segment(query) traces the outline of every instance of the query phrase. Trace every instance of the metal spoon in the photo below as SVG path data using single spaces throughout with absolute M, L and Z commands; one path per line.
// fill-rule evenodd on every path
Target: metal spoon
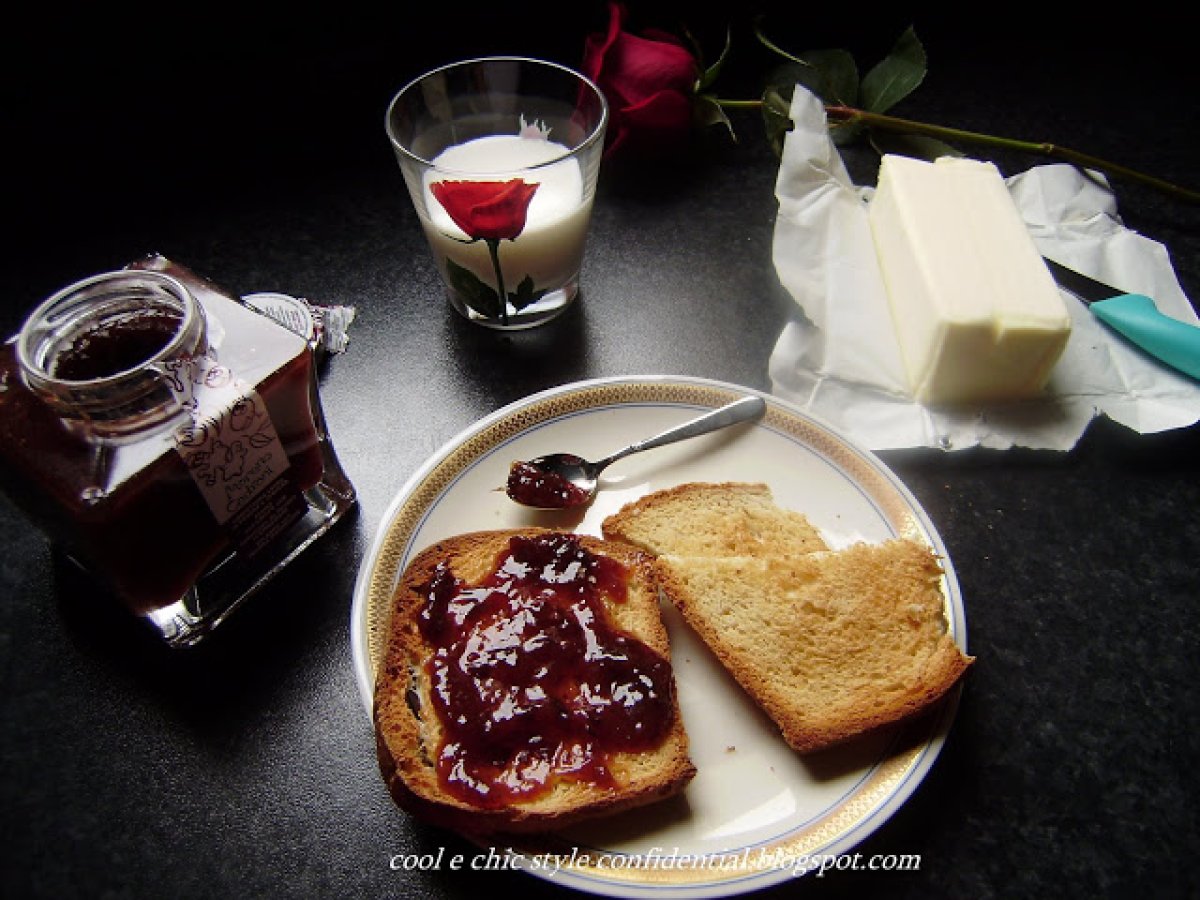
M 570 453 L 555 453 L 512 464 L 505 492 L 515 502 L 536 508 L 557 509 L 586 505 L 595 496 L 599 474 L 609 465 L 632 454 L 677 442 L 760 417 L 766 411 L 766 403 L 760 397 L 745 397 L 657 435 L 632 444 L 602 459 L 592 462 Z

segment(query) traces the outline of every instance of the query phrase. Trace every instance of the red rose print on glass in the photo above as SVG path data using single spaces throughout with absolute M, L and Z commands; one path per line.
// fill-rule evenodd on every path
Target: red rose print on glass
M 529 205 L 539 186 L 517 178 L 503 182 L 450 180 L 430 183 L 430 191 L 453 221 L 468 237 L 467 242 L 483 241 L 487 244 L 496 280 L 495 290 L 484 284 L 471 272 L 447 259 L 448 278 L 478 312 L 499 319 L 503 325 L 508 323 L 508 306 L 512 306 L 518 311 L 536 301 L 544 292 L 535 291 L 531 278 L 524 278 L 515 292 L 507 293 L 499 257 L 499 245 L 502 240 L 514 241 L 525 228 Z

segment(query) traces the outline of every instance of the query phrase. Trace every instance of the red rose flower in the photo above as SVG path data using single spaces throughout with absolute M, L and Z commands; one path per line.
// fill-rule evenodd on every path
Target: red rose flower
M 431 183 L 430 190 L 458 227 L 470 237 L 477 240 L 515 239 L 525 229 L 528 207 L 539 185 L 518 179 L 503 182 L 473 181 L 444 181 Z
M 622 30 L 626 10 L 620 3 L 609 2 L 610 19 L 607 33 L 591 35 L 586 39 L 582 70 L 603 92 L 610 105 L 607 155 L 664 155 L 676 148 L 688 137 L 692 123 L 692 103 L 699 74 L 697 61 L 675 36 L 648 28 L 639 36 Z

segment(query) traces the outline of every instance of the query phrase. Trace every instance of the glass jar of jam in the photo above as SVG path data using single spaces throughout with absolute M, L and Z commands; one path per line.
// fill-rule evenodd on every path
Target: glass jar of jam
M 204 638 L 236 607 L 332 525 L 354 504 L 355 494 L 335 455 L 320 408 L 312 350 L 308 342 L 181 266 L 155 254 L 122 270 L 94 276 L 60 290 L 31 313 L 16 338 L 0 347 L 0 486 L 51 539 L 172 645 L 190 645 Z

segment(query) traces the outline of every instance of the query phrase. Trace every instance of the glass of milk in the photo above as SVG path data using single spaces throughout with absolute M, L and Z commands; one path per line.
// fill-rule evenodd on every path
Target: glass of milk
M 519 329 L 541 324 L 562 313 L 578 296 L 581 267 L 608 118 L 607 103 L 598 88 L 578 72 L 550 62 L 519 57 L 491 57 L 462 61 L 428 72 L 402 88 L 389 104 L 384 124 L 453 308 L 469 320 L 494 329 Z

